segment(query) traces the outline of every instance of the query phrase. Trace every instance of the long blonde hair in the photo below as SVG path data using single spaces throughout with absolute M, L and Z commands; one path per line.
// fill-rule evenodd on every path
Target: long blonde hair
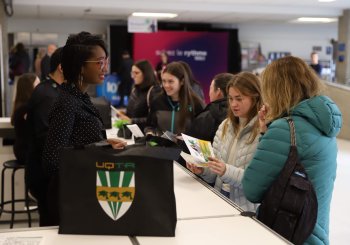
M 321 94 L 324 89 L 324 86 L 316 74 L 302 59 L 288 55 L 287 57 L 281 58 L 268 65 L 262 74 L 262 95 L 264 103 L 268 105 L 267 120 L 271 121 L 281 117 L 285 114 L 289 114 L 291 109 L 303 100 L 308 99 Z
M 228 83 L 226 90 L 229 95 L 229 89 L 233 88 L 239 91 L 242 95 L 250 97 L 252 100 L 252 104 L 248 116 L 246 123 L 247 125 L 256 115 L 257 117 L 258 112 L 262 105 L 261 91 L 260 82 L 259 78 L 253 74 L 249 72 L 242 72 L 235 75 Z M 228 116 L 225 124 L 223 129 L 222 138 L 226 133 L 229 123 L 232 123 L 235 135 L 238 136 L 239 126 L 239 118 L 235 116 L 230 107 L 228 110 Z M 252 143 L 255 139 L 258 133 L 259 129 L 258 119 L 254 125 L 253 131 L 248 140 L 246 144 Z

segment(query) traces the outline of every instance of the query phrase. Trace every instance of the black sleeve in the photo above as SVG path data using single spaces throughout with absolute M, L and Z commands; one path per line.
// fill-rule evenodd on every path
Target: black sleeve
M 73 130 L 75 119 L 75 114 L 76 109 L 73 103 L 66 103 L 60 100 L 54 107 L 50 114 L 50 125 L 44 149 L 43 156 L 43 166 L 46 171 L 50 174 L 58 170 L 60 159 L 60 152 L 61 148 L 69 145 L 70 138 Z

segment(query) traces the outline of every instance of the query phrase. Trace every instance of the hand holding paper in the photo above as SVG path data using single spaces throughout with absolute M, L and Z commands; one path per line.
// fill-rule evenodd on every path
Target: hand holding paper
M 214 157 L 213 150 L 210 142 L 198 139 L 184 134 L 182 134 L 183 139 L 191 154 L 191 155 L 188 154 L 182 151 L 180 155 L 186 160 L 184 161 L 194 164 L 199 167 L 207 167 L 208 165 L 207 163 L 209 159 L 209 157 Z
M 186 162 L 186 167 L 193 173 L 197 175 L 199 175 L 203 173 L 204 172 L 204 168 L 203 167 L 199 167 L 194 164 Z
M 226 171 L 226 164 L 223 162 L 213 157 L 209 157 L 208 166 L 210 170 L 220 176 L 223 176 Z

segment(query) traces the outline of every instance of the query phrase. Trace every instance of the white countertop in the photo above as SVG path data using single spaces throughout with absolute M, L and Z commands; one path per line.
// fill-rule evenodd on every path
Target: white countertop
M 194 178 L 187 173 L 178 165 L 174 163 L 174 189 L 175 193 L 177 210 L 177 214 L 178 220 L 185 219 L 212 217 L 230 216 L 239 215 L 240 213 L 238 210 L 212 191 L 199 182 Z
M 239 245 L 244 244 L 274 245 L 283 244 L 288 244 L 288 242 L 275 235 L 266 228 L 253 220 L 251 218 L 239 216 L 233 217 L 208 218 L 204 219 L 182 220 L 177 221 L 176 233 L 176 237 L 137 237 L 139 244 L 144 245 L 164 244 L 169 245 L 182 245 L 186 244 L 197 245 L 195 244 L 204 245 L 235 244 Z
M 106 236 L 84 235 L 64 235 L 58 234 L 58 227 L 49 227 L 47 228 L 16 229 L 10 230 L 0 231 L 0 244 L 3 244 L 4 239 L 11 237 L 18 238 L 23 241 L 27 238 L 33 238 L 35 237 L 39 240 L 41 240 L 40 245 L 77 245 L 81 244 L 88 245 L 94 245 L 98 244 L 105 245 L 116 245 L 114 244 L 123 245 L 131 245 L 132 243 L 128 236 Z M 20 245 L 36 244 L 38 243 L 12 243 Z

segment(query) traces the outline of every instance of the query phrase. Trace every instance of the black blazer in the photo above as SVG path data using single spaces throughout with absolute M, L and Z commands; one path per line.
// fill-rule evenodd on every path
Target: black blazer
M 50 125 L 43 153 L 43 166 L 49 176 L 56 173 L 59 168 L 60 157 L 59 156 L 60 150 L 64 147 L 90 144 L 96 142 L 100 141 L 106 138 L 103 122 L 97 110 L 93 105 L 88 95 L 80 91 L 72 84 L 62 84 L 61 87 L 59 96 L 52 109 L 49 115 L 49 121 Z
M 28 112 L 27 117 L 29 137 L 28 142 L 29 140 L 26 168 L 26 184 L 33 194 L 33 189 L 42 185 L 44 180 L 44 175 L 41 162 L 43 150 L 46 139 L 49 126 L 49 112 L 51 109 L 59 94 L 59 87 L 61 86 L 52 79 L 50 79 L 40 83 L 34 90 L 32 95 L 28 103 Z

